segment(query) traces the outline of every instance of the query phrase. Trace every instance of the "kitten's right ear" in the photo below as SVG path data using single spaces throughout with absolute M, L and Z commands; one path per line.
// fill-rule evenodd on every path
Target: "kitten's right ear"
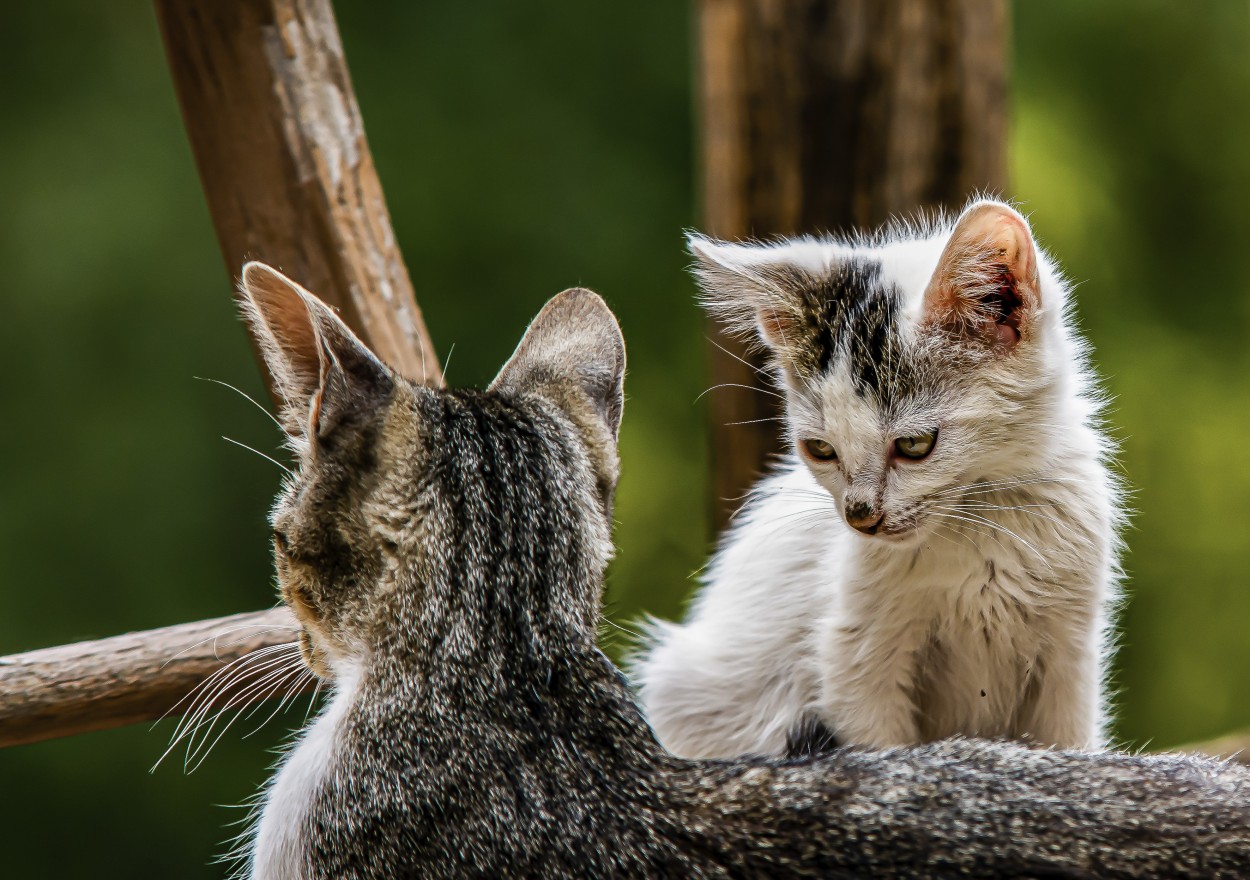
M 517 348 L 490 386 L 491 391 L 536 394 L 558 405 L 579 428 L 596 469 L 606 510 L 610 511 L 619 469 L 616 447 L 624 400 L 625 345 L 617 320 L 601 297 L 591 291 L 575 287 L 552 298 L 533 320 Z
M 255 260 L 244 265 L 240 283 L 240 304 L 282 402 L 280 419 L 285 431 L 295 439 L 326 437 L 355 410 L 372 403 L 389 392 L 394 384 L 386 367 L 321 300 L 279 272 Z
M 797 247 L 790 245 L 783 252 L 778 246 L 724 242 L 691 233 L 687 238 L 689 250 L 697 261 L 694 269 L 701 291 L 700 302 L 710 315 L 723 323 L 735 335 L 758 338 L 760 342 L 779 352 L 789 347 L 789 341 L 799 338 L 803 314 L 799 301 L 785 292 L 795 286 L 796 276 L 802 269 L 795 261 Z

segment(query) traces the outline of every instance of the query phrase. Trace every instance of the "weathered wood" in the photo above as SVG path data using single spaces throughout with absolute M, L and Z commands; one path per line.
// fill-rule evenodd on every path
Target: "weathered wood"
M 154 720 L 175 708 L 198 685 L 220 669 L 253 650 L 295 641 L 295 621 L 285 608 L 262 612 L 250 613 L 0 657 L 0 748 Z M 241 695 L 250 678 L 217 693 L 213 703 L 220 706 Z
M 156 0 L 155 5 L 179 102 L 228 271 L 234 276 L 246 259 L 259 259 L 279 267 L 330 303 L 378 354 L 407 377 L 439 385 L 441 373 L 395 238 L 365 136 L 329 0 Z M 285 608 L 176 626 L 0 658 L 0 748 L 144 721 L 187 709 L 180 701 L 217 671 L 250 651 L 294 641 L 293 618 Z M 236 698 L 247 703 L 266 694 L 245 692 L 250 678 L 214 694 L 217 706 Z
M 894 215 L 925 207 L 957 208 L 977 189 L 1000 191 L 1005 187 L 1007 9 L 1004 0 L 699 0 L 699 91 L 702 140 L 702 221 L 709 234 L 732 239 L 877 226 Z M 760 367 L 761 360 L 713 325 L 713 339 L 733 355 L 710 346 L 712 385 L 730 385 L 711 394 L 713 477 L 719 527 L 761 471 L 768 456 L 779 450 L 776 398 L 732 385 L 763 387 L 757 371 L 735 359 L 737 355 Z
M 345 320 L 389 364 L 410 378 L 440 384 L 440 369 L 399 250 L 366 139 L 331 5 L 327 0 L 156 0 L 155 4 L 174 84 L 227 269 L 235 278 L 245 259 L 258 259 L 275 266 L 340 310 Z

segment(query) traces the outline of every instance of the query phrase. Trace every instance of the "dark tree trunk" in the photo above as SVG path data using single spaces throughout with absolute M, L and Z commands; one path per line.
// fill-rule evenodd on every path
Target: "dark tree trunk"
M 699 0 L 703 223 L 710 235 L 732 239 L 873 227 L 919 208 L 957 208 L 976 190 L 1001 191 L 1005 186 L 1007 9 L 1004 0 Z M 766 388 L 756 371 L 762 360 L 712 325 L 711 337 L 732 354 L 710 346 L 712 385 L 728 385 L 710 394 L 716 525 L 721 526 L 765 466 L 768 456 L 780 450 L 777 398 L 733 385 Z

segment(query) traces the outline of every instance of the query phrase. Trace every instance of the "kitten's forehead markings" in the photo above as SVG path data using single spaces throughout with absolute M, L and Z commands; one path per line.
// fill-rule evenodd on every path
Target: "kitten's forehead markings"
M 904 339 L 901 331 L 902 295 L 896 284 L 883 281 L 881 263 L 860 257 L 845 260 L 822 277 L 809 283 L 803 301 L 808 332 L 805 337 L 806 351 L 797 354 L 801 365 L 817 373 L 829 373 L 832 366 L 840 362 L 845 363 L 854 392 L 861 398 L 872 397 L 882 406 L 888 406 L 895 394 L 905 389 L 903 349 Z

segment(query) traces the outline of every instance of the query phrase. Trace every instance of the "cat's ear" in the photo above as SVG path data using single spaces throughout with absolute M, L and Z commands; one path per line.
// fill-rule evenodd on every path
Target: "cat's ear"
M 377 404 L 389 394 L 394 384 L 388 370 L 332 311 L 315 296 L 270 266 L 255 261 L 245 264 L 240 281 L 241 307 L 282 400 L 281 421 L 286 432 L 294 438 L 323 439 L 354 413 Z
M 617 320 L 601 297 L 587 289 L 573 288 L 553 297 L 533 320 L 516 350 L 489 387 L 494 392 L 537 394 L 558 405 L 580 429 L 595 466 L 608 510 L 619 471 L 616 444 L 624 403 L 625 346 Z
M 804 263 L 821 261 L 818 246 L 805 239 L 781 245 L 742 244 L 718 241 L 698 234 L 689 234 L 687 241 L 691 254 L 697 259 L 694 269 L 701 291 L 700 302 L 710 315 L 725 324 L 732 333 L 743 336 L 757 335 L 760 341 L 778 352 L 788 348 L 791 340 L 799 338 L 804 317 L 800 300 L 790 292 L 803 286 L 803 272 L 817 268 L 814 264 L 807 268 Z
M 1037 251 L 1027 221 L 1008 205 L 992 201 L 980 201 L 967 208 L 957 221 L 924 296 L 924 323 L 984 344 L 1003 352 L 1012 351 L 1022 339 L 1027 338 L 1041 306 Z

